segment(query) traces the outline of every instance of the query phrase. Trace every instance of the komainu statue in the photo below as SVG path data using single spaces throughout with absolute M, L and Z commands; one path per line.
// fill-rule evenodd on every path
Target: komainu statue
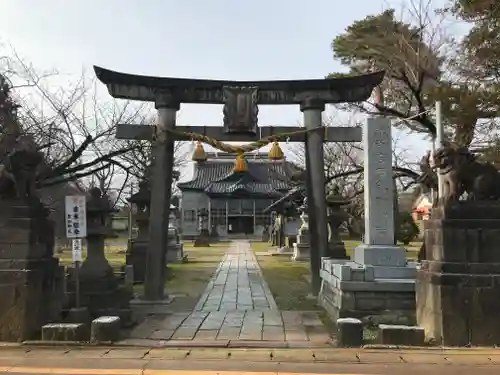
M 444 204 L 458 200 L 466 191 L 468 200 L 500 200 L 500 173 L 492 164 L 479 162 L 473 154 L 466 148 L 447 143 L 434 152 L 434 166 L 439 169 L 439 174 L 443 176 L 443 195 L 440 199 L 440 203 Z

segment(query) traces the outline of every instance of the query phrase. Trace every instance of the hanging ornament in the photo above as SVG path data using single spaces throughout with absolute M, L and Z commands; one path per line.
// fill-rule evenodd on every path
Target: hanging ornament
M 235 163 L 233 170 L 233 172 L 238 173 L 243 173 L 248 171 L 248 169 L 246 161 L 243 153 L 239 153 L 236 158 Z
M 198 141 L 192 155 L 192 160 L 199 163 L 204 162 L 207 160 L 207 154 L 204 149 L 203 144 L 199 141 Z
M 284 158 L 284 154 L 278 142 L 279 141 L 274 141 L 273 146 L 272 146 L 268 156 L 270 160 L 274 161 L 281 160 Z

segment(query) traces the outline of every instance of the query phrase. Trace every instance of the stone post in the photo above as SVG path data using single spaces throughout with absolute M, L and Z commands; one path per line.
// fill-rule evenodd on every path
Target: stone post
M 166 270 L 166 254 L 168 246 L 168 234 L 167 228 L 169 218 L 174 156 L 174 136 L 167 131 L 175 128 L 176 114 L 180 107 L 180 103 L 170 96 L 166 95 L 158 98 L 155 104 L 158 111 L 158 122 L 156 132 L 156 141 L 154 145 L 151 182 L 151 201 L 155 203 L 151 205 L 149 233 L 149 245 L 147 254 L 145 283 L 144 288 L 144 297 L 146 301 L 158 302 L 164 299 L 164 294 Z
M 353 260 L 359 264 L 377 266 L 404 267 L 406 264 L 406 254 L 403 248 L 394 245 L 394 233 L 395 229 L 392 163 L 392 151 L 391 124 L 390 120 L 383 118 L 369 118 L 364 127 L 363 143 L 364 155 L 364 184 L 365 228 L 364 243 L 355 249 Z
M 328 243 L 327 220 L 327 216 L 325 200 L 326 197 L 325 188 L 323 138 L 323 132 L 319 130 L 323 127 L 322 118 L 322 113 L 325 109 L 325 105 L 323 101 L 316 98 L 308 98 L 301 103 L 300 109 L 303 113 L 304 125 L 307 130 L 311 130 L 318 129 L 318 131 L 311 131 L 306 134 L 306 167 L 307 179 L 306 183 L 308 202 L 308 214 L 311 231 L 311 267 L 312 291 L 316 296 L 319 292 L 321 285 L 320 271 L 321 267 L 321 256 L 326 255 Z

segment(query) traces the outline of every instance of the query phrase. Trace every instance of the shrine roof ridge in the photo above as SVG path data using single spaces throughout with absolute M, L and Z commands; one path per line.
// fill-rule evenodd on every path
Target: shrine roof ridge
M 160 93 L 164 90 L 178 95 L 181 102 L 192 103 L 219 103 L 223 102 L 222 93 L 223 87 L 245 87 L 249 88 L 256 87 L 259 91 L 264 93 L 264 97 L 260 97 L 259 104 L 294 104 L 302 99 L 296 95 L 314 92 L 339 92 L 333 97 L 326 97 L 326 102 L 339 102 L 365 100 L 375 86 L 379 85 L 383 79 L 385 72 L 383 71 L 348 77 L 315 79 L 291 80 L 244 81 L 159 77 L 122 73 L 103 68 L 95 65 L 94 70 L 98 79 L 107 86 L 110 93 L 113 97 L 149 101 L 154 100 L 154 93 Z M 212 95 L 203 95 L 192 92 L 194 90 L 200 90 L 214 93 Z M 278 95 L 273 92 L 283 92 L 290 93 L 293 98 Z M 351 90 L 355 91 L 351 94 L 345 93 Z M 265 92 L 271 93 L 266 97 Z

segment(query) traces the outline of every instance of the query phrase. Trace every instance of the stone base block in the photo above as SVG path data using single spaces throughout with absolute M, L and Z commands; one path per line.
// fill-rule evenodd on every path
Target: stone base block
M 98 310 L 95 312 L 97 317 L 116 316 L 117 316 L 121 319 L 120 320 L 122 327 L 127 327 L 133 325 L 134 321 L 132 309 L 128 308 L 122 308 L 118 309 L 104 309 Z
M 91 328 L 91 343 L 108 343 L 118 341 L 120 337 L 121 322 L 119 316 L 103 316 L 92 321 Z
M 425 330 L 421 327 L 415 326 L 393 325 L 380 324 L 378 328 L 378 340 L 380 344 L 389 345 L 397 345 L 420 346 L 424 345 L 425 337 Z
M 84 323 L 53 323 L 42 326 L 42 341 L 64 341 L 81 342 L 88 341 L 88 329 Z
M 404 267 L 406 264 L 406 254 L 405 249 L 397 246 L 383 245 L 372 245 L 362 244 L 355 248 L 352 258 L 353 261 L 359 264 L 378 266 L 383 266 Z
M 293 254 L 291 259 L 294 261 L 309 261 L 311 256 L 310 251 L 310 245 L 301 244 L 295 243 L 294 245 L 294 249 Z
M 335 321 L 340 318 L 346 318 L 350 317 L 360 319 L 363 323 L 376 325 L 381 323 L 415 325 L 415 275 L 416 269 L 414 264 L 406 267 L 382 267 L 366 266 L 351 262 L 323 258 L 321 272 L 322 284 L 318 300 L 328 313 L 331 319 Z M 385 277 L 375 277 L 376 273 Z
M 336 324 L 338 332 L 338 343 L 339 347 L 361 347 L 363 343 L 363 325 L 361 320 L 353 318 L 341 318 L 336 320 Z

